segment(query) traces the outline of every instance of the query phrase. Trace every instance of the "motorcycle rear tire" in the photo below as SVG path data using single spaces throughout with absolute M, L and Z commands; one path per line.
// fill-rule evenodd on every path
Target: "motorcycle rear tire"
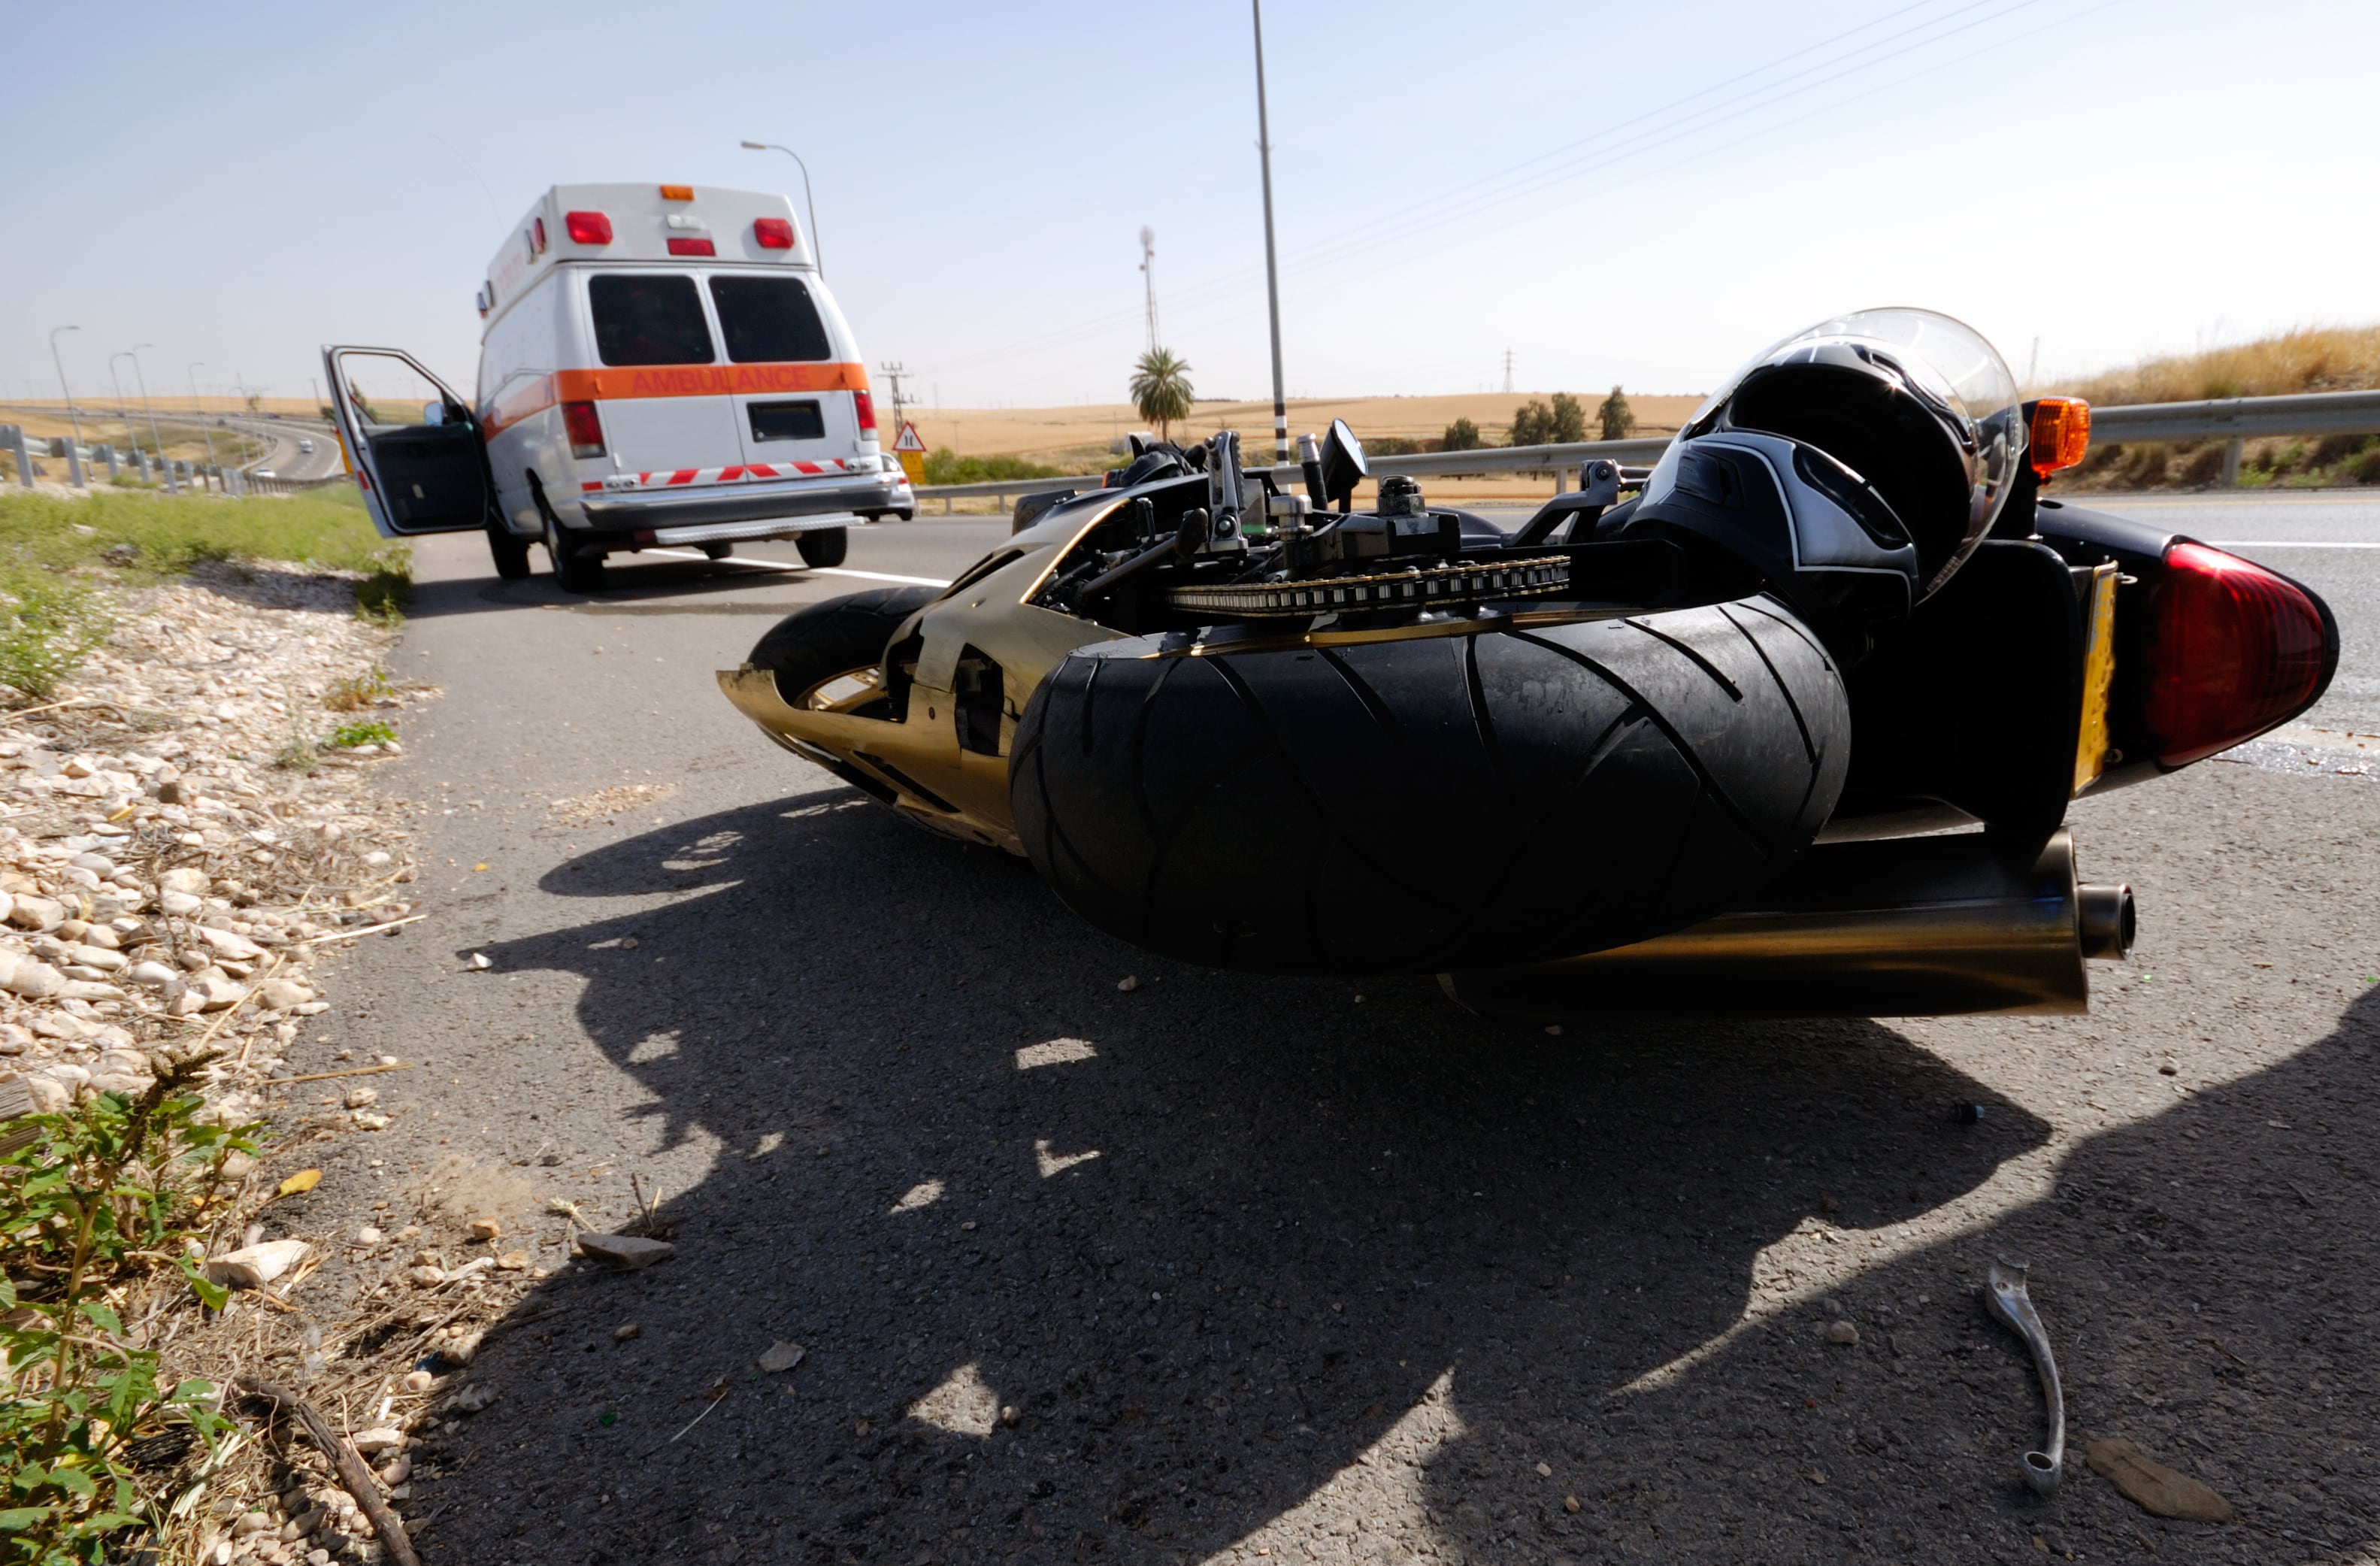
M 1162 657 L 1158 637 L 1101 643 L 1072 652 L 1036 691 L 1017 729 L 1010 775 L 1014 824 L 1033 863 L 1066 904 L 1099 928 L 1161 954 L 1248 971 L 1324 974 L 1428 973 L 1541 961 L 1635 942 L 1696 922 L 1761 887 L 1805 847 L 1834 807 L 1849 761 L 1850 713 L 1840 672 L 1815 637 L 1773 598 L 1539 628 Z

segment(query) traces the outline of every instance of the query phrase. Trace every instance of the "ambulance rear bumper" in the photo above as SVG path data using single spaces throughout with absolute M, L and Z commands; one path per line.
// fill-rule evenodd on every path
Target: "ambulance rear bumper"
M 628 492 L 585 495 L 581 504 L 589 527 L 601 531 L 629 533 L 711 525 L 911 510 L 915 504 L 912 491 L 900 474 L 879 474 L 810 478 L 783 481 L 751 481 L 655 492 Z

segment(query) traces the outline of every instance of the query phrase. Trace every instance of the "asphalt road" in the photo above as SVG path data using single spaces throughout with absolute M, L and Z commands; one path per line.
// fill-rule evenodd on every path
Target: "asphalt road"
M 623 563 L 595 600 L 492 578 L 478 540 L 429 541 L 396 673 L 443 686 L 382 778 L 419 807 L 427 919 L 346 959 L 295 1070 L 384 1050 L 428 1067 L 379 1079 L 396 1124 L 331 1148 L 304 1222 L 355 1224 L 423 1178 L 483 1189 L 552 1261 L 560 1229 L 534 1208 L 557 1194 L 617 1224 L 640 1173 L 680 1225 L 674 1259 L 633 1275 L 556 1274 L 473 1366 L 502 1399 L 468 1422 L 412 1504 L 429 1561 L 1749 1560 L 2350 1560 L 2379 1548 L 2379 1188 L 2370 1109 L 2380 1052 L 2380 843 L 2369 778 L 2221 764 L 2077 807 L 2087 870 L 2139 890 L 2142 941 L 2080 1018 L 1607 1026 L 1550 1038 L 1473 1020 L 1426 983 L 1266 980 L 1157 962 L 1081 926 L 1016 861 L 931 839 L 769 745 L 720 699 L 710 680 L 790 606 L 892 577 L 943 577 L 1005 533 L 998 519 L 927 519 L 858 533 L 843 576 L 677 561 Z M 2285 501 L 2192 510 L 2201 536 L 2238 538 L 2331 596 L 2348 626 L 2352 680 L 2378 674 L 2380 552 L 2277 543 L 2380 541 L 2380 506 Z M 2018 1483 L 2040 1421 L 2027 1362 L 1974 1296 L 1998 1252 L 2024 1252 L 2065 1371 L 2075 1439 L 2065 1490 L 2040 1501 Z M 2119 1434 L 2221 1490 L 2240 1513 L 2222 1525 L 2155 1520 L 2083 1468 L 2082 1442 Z M 554 804 L 626 784 L 665 790 L 605 824 Z M 334 1268 L 300 1297 L 335 1317 L 357 1274 Z M 2369 683 L 2336 695 L 2324 712 L 2373 728 Z M 808 1350 L 793 1371 L 763 1378 L 752 1360 L 778 1339 Z
M 327 477 L 340 470 L 337 439 L 326 425 L 279 420 L 234 418 L 225 421 L 231 427 L 267 441 L 267 451 L 245 467 L 247 471 L 265 470 L 283 480 L 305 480 Z M 312 441 L 315 449 L 311 453 L 299 450 L 300 440 Z

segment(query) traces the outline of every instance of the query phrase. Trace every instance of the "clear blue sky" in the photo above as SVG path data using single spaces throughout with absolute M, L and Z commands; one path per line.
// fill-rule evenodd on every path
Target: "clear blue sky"
M 1245 6 L 442 4 L 8 7 L 0 127 L 11 178 L 0 231 L 0 395 L 57 395 L 45 334 L 58 323 L 78 395 L 105 388 L 108 354 L 143 341 L 152 392 L 234 378 L 302 396 L 322 342 L 396 344 L 468 385 L 478 343 L 471 297 L 492 250 L 540 190 L 557 180 L 655 179 L 798 191 L 789 161 L 737 149 L 745 137 L 797 146 L 811 166 L 829 277 L 871 361 L 902 358 L 947 407 L 1116 400 L 1142 337 L 1137 230 L 1155 228 L 1162 330 L 1206 395 L 1264 395 L 1268 381 L 1249 25 Z M 1827 313 L 1884 302 L 1934 305 L 1983 327 L 2022 375 L 2037 337 L 2042 369 L 2089 369 L 2293 324 L 2380 319 L 2372 159 L 2380 8 L 2366 0 L 1920 0 L 1633 6 L 1274 3 L 1266 15 L 1288 381 L 1293 395 L 1494 390 L 1510 347 L 1523 388 L 1706 389 L 1758 346 Z

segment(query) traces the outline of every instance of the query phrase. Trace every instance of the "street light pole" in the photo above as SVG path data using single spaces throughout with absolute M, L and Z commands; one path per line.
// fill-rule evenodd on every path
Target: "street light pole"
M 822 247 L 820 243 L 815 213 L 815 204 L 806 163 L 789 148 L 779 144 L 759 142 L 747 140 L 740 143 L 745 150 L 778 151 L 794 159 L 801 172 L 804 182 L 806 205 L 809 216 L 810 240 L 814 262 L 823 279 Z
M 199 424 L 208 455 L 208 466 L 216 470 L 217 484 L 227 493 L 229 488 L 224 484 L 221 470 L 212 444 L 211 433 L 205 425 L 195 378 L 195 370 L 204 365 L 205 361 L 192 361 L 186 370 L 189 382 L 194 422 Z
M 56 342 L 59 333 L 80 330 L 76 324 L 53 328 L 49 335 L 50 344 L 69 414 L 75 442 L 79 446 L 81 443 L 79 419 L 66 376 Z
M 1259 115 L 1259 145 L 1262 179 L 1276 451 L 1275 465 L 1285 466 L 1290 462 L 1282 365 L 1272 195 L 1269 168 L 1269 141 L 1263 66 L 1260 0 L 1251 0 L 1255 32 L 1255 57 Z
M 154 346 L 149 344 L 141 344 L 128 351 L 128 357 L 133 357 L 136 371 L 136 382 L 142 398 L 145 416 L 151 426 L 153 444 L 160 463 L 164 462 L 163 444 L 152 406 L 145 388 L 145 374 L 137 355 L 141 349 Z
M 114 368 L 115 361 L 127 356 L 120 352 L 110 356 L 108 362 L 112 387 L 116 396 L 119 419 L 127 425 L 127 439 L 131 439 L 131 424 L 128 412 L 128 406 L 122 395 L 119 379 Z

